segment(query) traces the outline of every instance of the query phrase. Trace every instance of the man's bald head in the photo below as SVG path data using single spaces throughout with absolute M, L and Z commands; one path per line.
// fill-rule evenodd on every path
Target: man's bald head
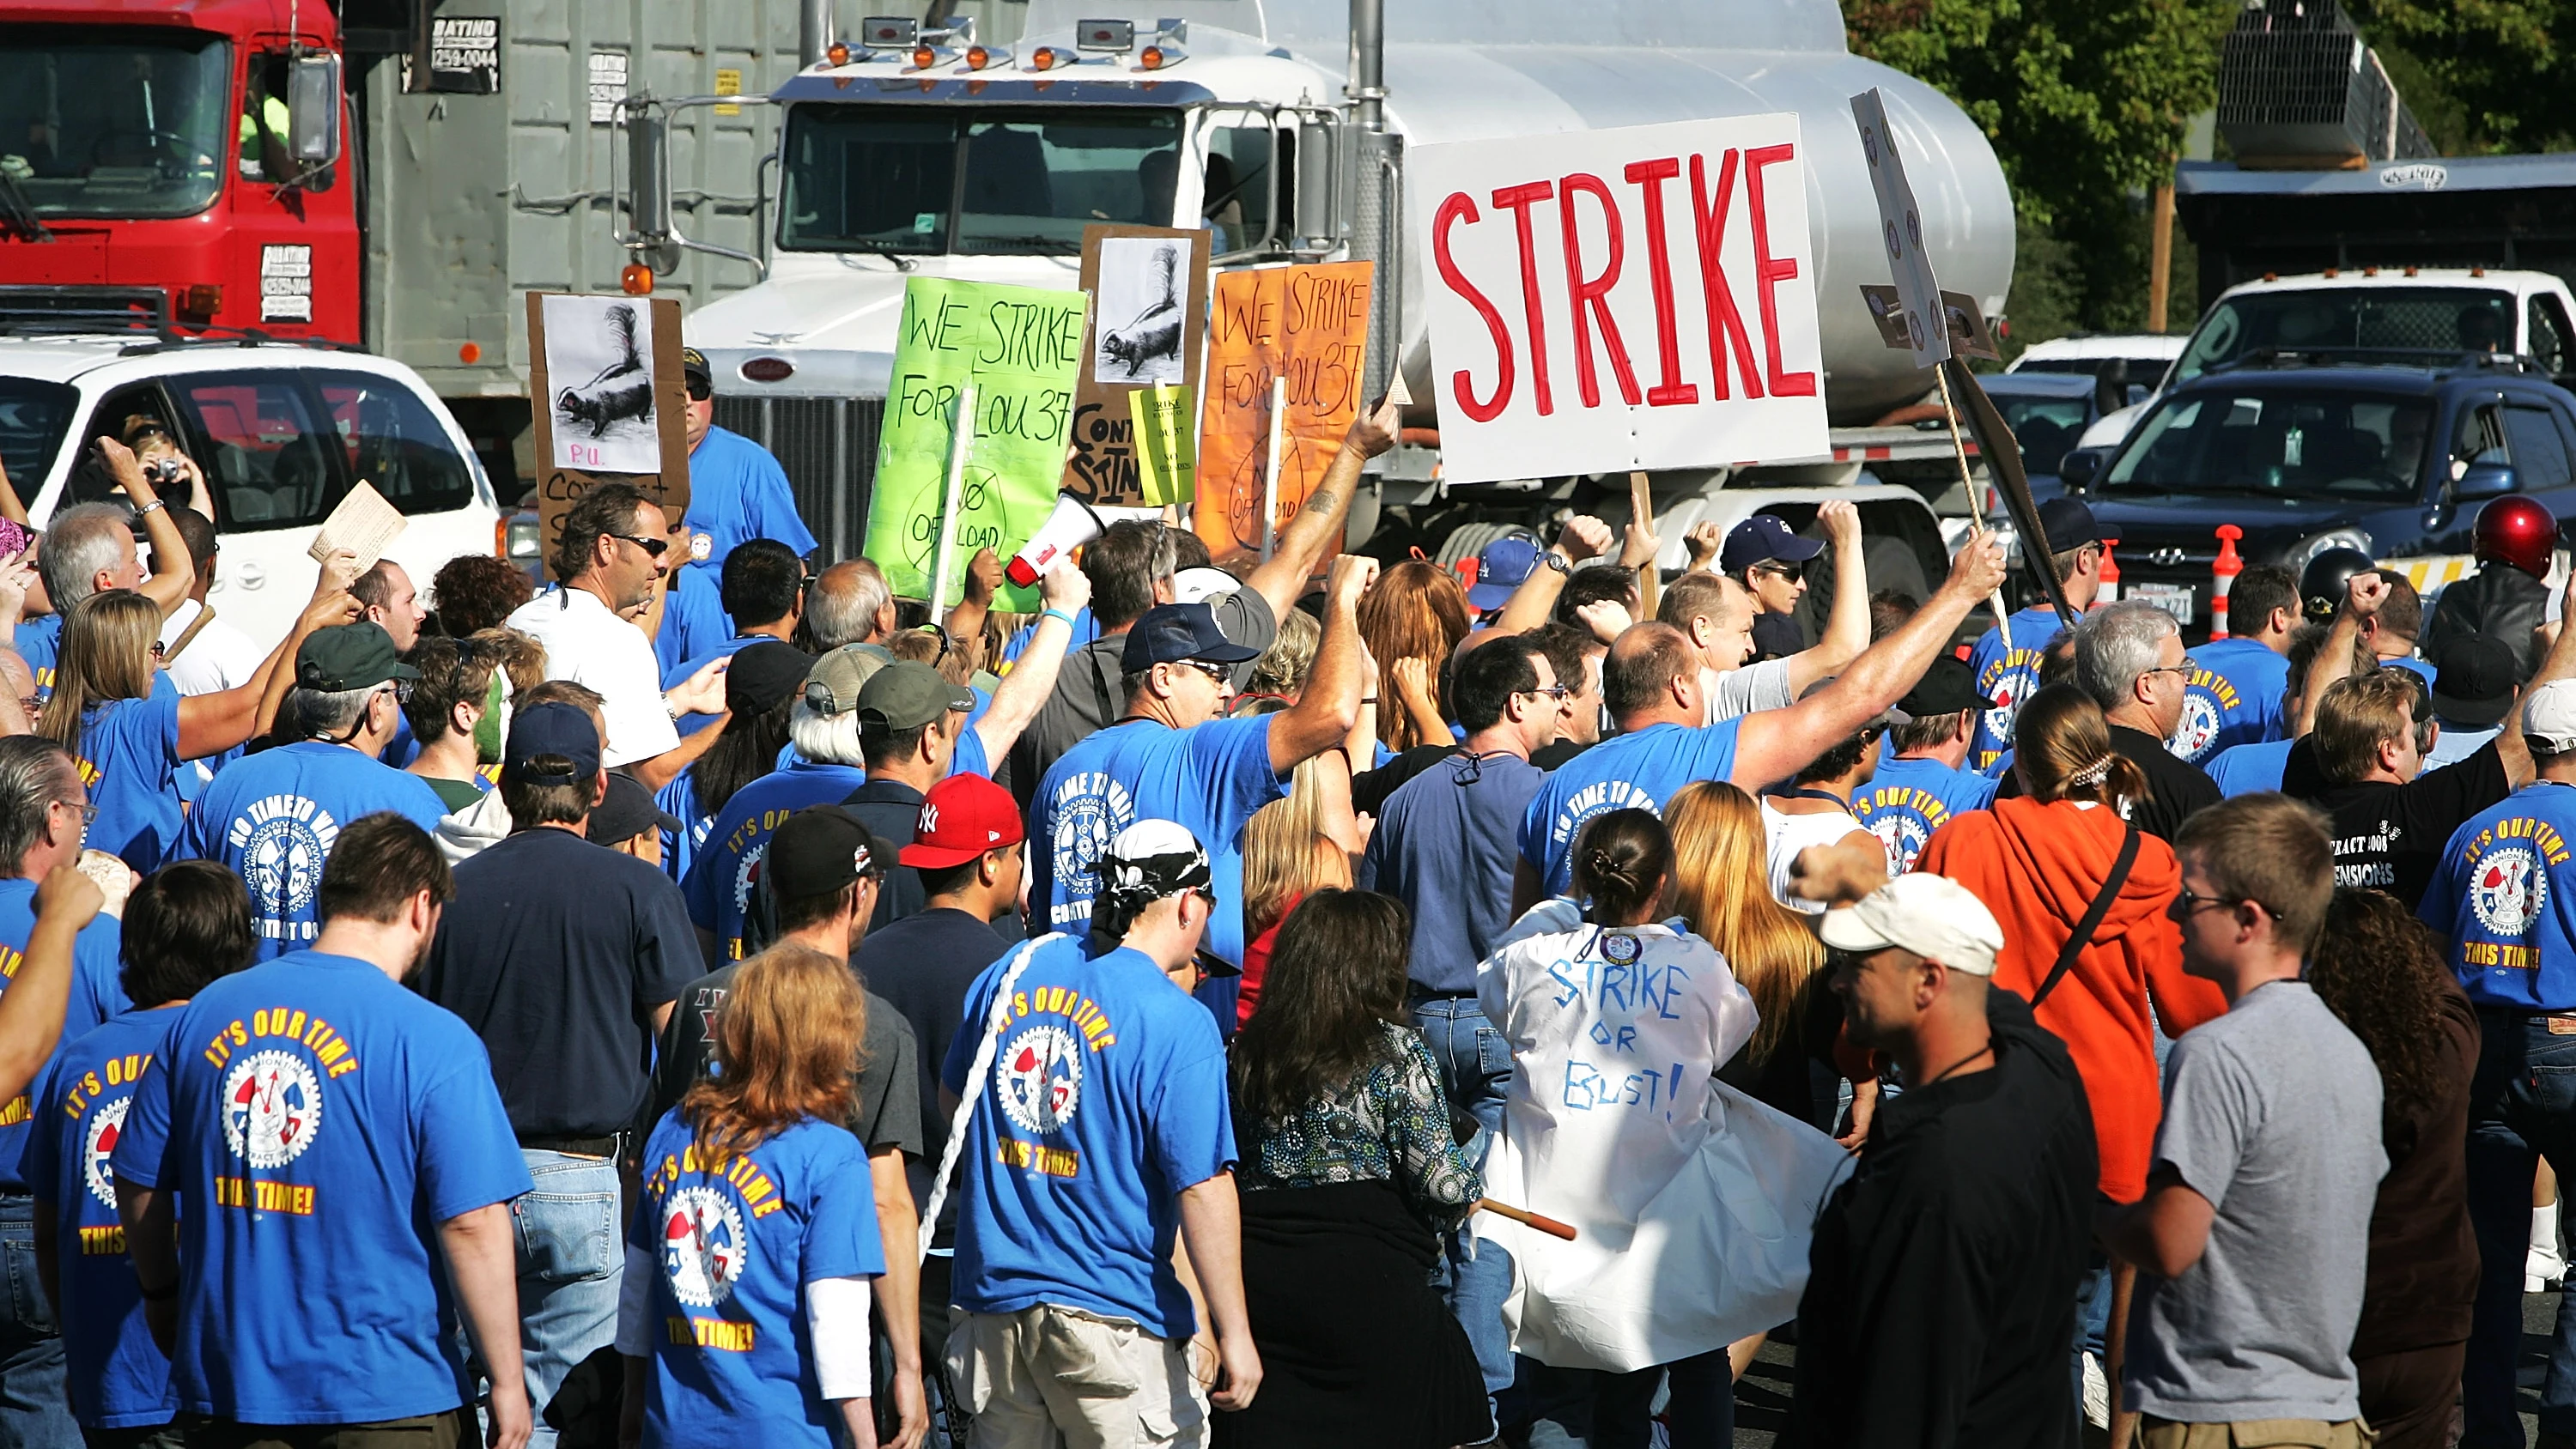
M 870 559 L 855 558 L 831 565 L 816 579 L 806 603 L 806 620 L 818 647 L 825 651 L 856 643 L 869 642 L 892 632 L 894 621 L 893 594 L 881 570 Z
M 1654 722 L 1668 714 L 1678 719 L 1687 712 L 1674 687 L 1678 679 L 1695 699 L 1697 691 L 1697 657 L 1690 639 L 1670 624 L 1650 620 L 1630 627 L 1613 642 L 1603 662 L 1603 700 L 1607 709 L 1623 730 Z

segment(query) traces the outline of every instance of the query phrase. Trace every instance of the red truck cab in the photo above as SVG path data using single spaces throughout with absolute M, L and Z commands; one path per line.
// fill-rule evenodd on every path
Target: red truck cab
M 328 162 L 298 161 L 286 132 L 290 79 L 298 55 L 338 55 L 338 24 L 326 0 L 0 0 L 0 325 L 129 327 L 156 314 L 181 330 L 257 329 L 276 337 L 360 341 L 356 161 L 346 95 L 333 85 L 339 120 Z

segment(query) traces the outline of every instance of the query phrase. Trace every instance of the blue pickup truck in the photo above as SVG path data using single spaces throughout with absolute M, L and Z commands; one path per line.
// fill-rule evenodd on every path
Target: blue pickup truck
M 2217 526 L 2233 523 L 2245 531 L 2237 550 L 2248 564 L 2282 563 L 2296 570 L 2327 549 L 2352 546 L 2380 560 L 2466 554 L 2477 509 L 2487 499 L 2517 493 L 2534 496 L 2564 521 L 2576 516 L 2576 396 L 2553 383 L 2536 363 L 2508 356 L 2468 356 L 2428 368 L 2423 358 L 2260 354 L 2201 373 L 2161 397 L 2116 447 L 2072 449 L 2059 461 L 2059 477 L 2123 534 L 2117 552 L 2123 596 L 2151 599 L 2178 615 L 2192 639 L 2206 634 Z

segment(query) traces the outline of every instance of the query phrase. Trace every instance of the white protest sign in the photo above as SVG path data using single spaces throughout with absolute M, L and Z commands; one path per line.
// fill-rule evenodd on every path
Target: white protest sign
M 1904 326 L 1918 367 L 1932 366 L 1952 355 L 1950 328 L 1932 319 L 1945 317 L 1935 273 L 1925 248 L 1921 217 L 1903 167 L 1879 91 L 1874 88 L 1850 98 L 1882 221 L 1881 235 L 1903 311 Z
M 1428 240 L 1436 280 L 1426 301 L 1446 480 L 1472 482 L 1570 473 L 1713 466 L 1829 451 L 1803 157 L 1796 116 L 1778 114 L 1418 147 L 1408 157 L 1415 234 Z

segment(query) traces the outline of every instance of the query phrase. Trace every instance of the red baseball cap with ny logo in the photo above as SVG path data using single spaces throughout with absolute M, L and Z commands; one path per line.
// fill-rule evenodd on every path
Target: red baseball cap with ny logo
M 1024 837 L 1024 826 L 1011 792 L 982 776 L 959 773 L 940 781 L 925 794 L 912 843 L 900 850 L 899 861 L 906 866 L 937 869 L 962 864 L 986 853 L 1019 843 Z

